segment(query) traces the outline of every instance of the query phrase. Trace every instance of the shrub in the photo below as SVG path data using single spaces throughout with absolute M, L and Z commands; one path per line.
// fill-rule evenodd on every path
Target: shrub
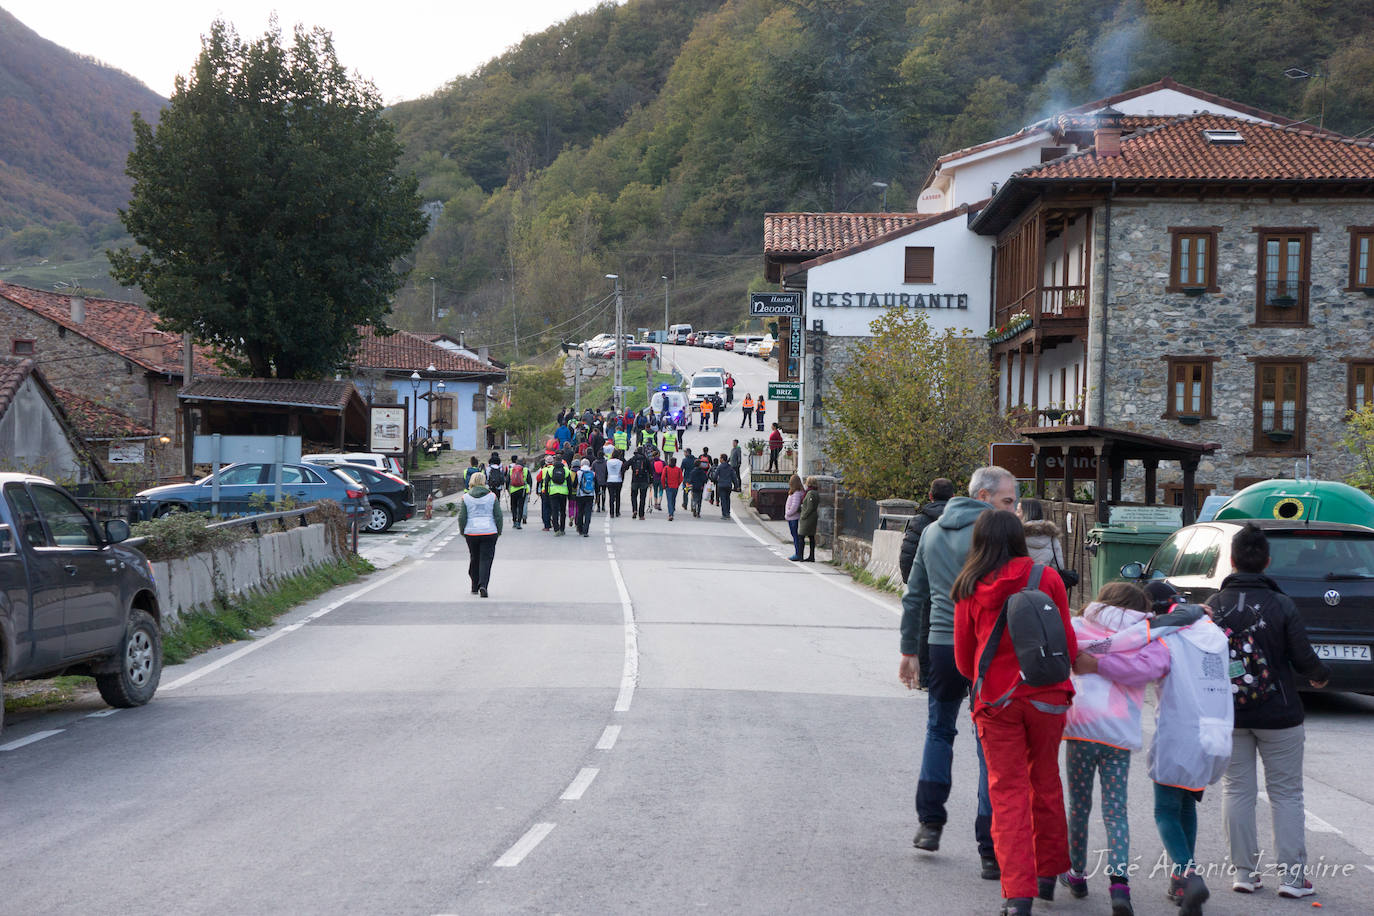
M 211 520 L 206 514 L 172 513 L 162 517 L 137 523 L 132 528 L 133 536 L 149 538 L 139 549 L 151 560 L 157 561 L 187 557 L 196 553 L 227 546 L 245 538 L 252 532 L 245 527 L 215 528 L 206 527 Z

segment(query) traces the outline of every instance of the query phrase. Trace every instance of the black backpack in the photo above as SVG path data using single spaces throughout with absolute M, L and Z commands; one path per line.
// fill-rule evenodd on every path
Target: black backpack
M 568 478 L 566 467 L 561 462 L 554 465 L 551 475 L 551 479 L 553 483 L 560 485 L 564 484 Z
M 1045 686 L 1062 682 L 1069 678 L 1073 660 L 1069 657 L 1067 638 L 1057 604 L 1039 586 L 1045 567 L 1041 564 L 1035 564 L 1025 587 L 1007 599 L 978 664 L 978 677 L 973 689 L 974 697 L 980 691 L 983 680 L 1005 632 L 1010 635 L 1021 672 L 1022 681 L 1032 686 Z M 989 705 L 1002 706 L 1009 702 L 1016 686 Z
M 498 490 L 503 488 L 506 482 L 504 473 L 500 467 L 496 466 L 491 466 L 488 471 L 487 478 L 487 484 L 490 490 Z

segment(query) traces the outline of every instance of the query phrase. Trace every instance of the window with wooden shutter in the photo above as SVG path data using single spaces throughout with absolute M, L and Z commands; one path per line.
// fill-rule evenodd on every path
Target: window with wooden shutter
M 1312 229 L 1296 228 L 1292 229 L 1259 229 L 1259 261 L 1257 279 L 1257 324 L 1285 325 L 1306 324 L 1308 319 L 1308 294 Z
M 905 252 L 905 283 L 933 283 L 934 251 L 933 247 L 906 247 Z
M 432 401 L 432 424 L 436 426 L 440 424 L 446 429 L 451 429 L 455 428 L 454 413 L 454 397 L 445 395 L 436 397 Z
M 1254 412 L 1254 450 L 1261 452 L 1301 452 L 1304 447 L 1305 434 L 1306 378 L 1306 363 L 1293 361 L 1256 361 L 1256 382 Z

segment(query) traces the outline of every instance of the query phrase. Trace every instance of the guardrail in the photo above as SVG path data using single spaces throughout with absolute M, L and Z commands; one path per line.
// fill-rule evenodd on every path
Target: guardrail
M 302 508 L 238 517 L 208 524 L 204 527 L 208 529 L 213 529 L 237 527 L 245 525 L 251 526 L 255 534 L 261 534 L 260 524 L 296 518 L 302 519 L 298 527 L 305 527 L 310 524 L 305 516 L 317 510 L 317 506 L 311 505 Z

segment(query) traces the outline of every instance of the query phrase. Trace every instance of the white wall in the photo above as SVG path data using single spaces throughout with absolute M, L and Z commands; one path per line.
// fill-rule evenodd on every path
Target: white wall
M 952 188 L 947 200 L 951 208 L 984 200 L 993 195 L 992 183 L 996 183 L 1000 186 L 1016 171 L 1040 164 L 1040 149 L 1051 144 L 1051 137 L 1037 134 L 1033 145 L 1026 146 L 1010 145 L 1004 148 L 997 148 L 994 154 L 966 164 L 960 164 L 952 170 Z
M 957 216 L 873 247 L 809 269 L 804 305 L 805 326 L 809 331 L 817 319 L 824 322 L 824 331 L 832 336 L 869 337 L 871 323 L 894 307 L 900 307 L 902 294 L 913 308 L 916 296 L 922 296 L 927 304 L 938 294 L 940 308 L 920 308 L 935 331 L 950 329 L 983 335 L 989 327 L 989 281 L 994 240 L 970 232 L 964 216 Z M 915 245 L 935 248 L 934 284 L 905 284 L 905 249 Z M 883 306 L 857 305 L 858 301 L 871 302 L 874 295 Z M 949 308 L 962 302 L 965 308 Z
M 85 469 L 39 385 L 29 376 L 21 385 L 0 421 L 0 467 L 11 470 L 22 470 L 57 479 L 82 481 L 86 479 Z
M 1137 115 L 1186 115 L 1203 111 L 1265 123 L 1273 123 L 1247 113 L 1189 95 L 1173 89 L 1163 88 L 1148 94 L 1113 104 L 1114 108 L 1124 114 Z

